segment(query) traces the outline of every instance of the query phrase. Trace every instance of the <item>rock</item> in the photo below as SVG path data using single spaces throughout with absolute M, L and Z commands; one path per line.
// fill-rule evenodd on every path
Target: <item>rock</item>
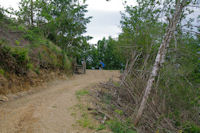
M 10 100 L 5 96 L 1 95 L 0 95 L 0 101 L 6 102 Z

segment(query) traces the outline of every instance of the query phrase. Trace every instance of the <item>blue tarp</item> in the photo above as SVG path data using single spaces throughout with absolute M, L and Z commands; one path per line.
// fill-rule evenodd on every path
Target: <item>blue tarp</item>
M 105 65 L 101 60 L 100 63 L 104 69 Z

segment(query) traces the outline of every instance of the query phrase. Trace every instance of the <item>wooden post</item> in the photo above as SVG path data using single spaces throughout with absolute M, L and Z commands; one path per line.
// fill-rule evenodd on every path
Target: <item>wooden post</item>
M 85 59 L 83 64 L 84 74 L 86 74 L 86 63 Z

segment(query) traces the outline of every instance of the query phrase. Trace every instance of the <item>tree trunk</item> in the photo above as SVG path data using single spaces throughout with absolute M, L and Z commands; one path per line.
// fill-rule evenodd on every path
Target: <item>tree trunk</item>
M 34 22 L 32 21 L 34 21 L 33 18 L 34 17 L 33 12 L 33 0 L 31 0 L 31 4 L 30 2 L 31 6 L 31 10 L 30 8 L 31 12 L 31 25 L 32 27 Z
M 143 97 L 135 119 L 134 124 L 137 125 L 142 115 L 144 110 L 149 96 L 152 89 L 153 84 L 155 80 L 155 78 L 158 74 L 158 72 L 160 68 L 165 61 L 165 57 L 167 52 L 167 48 L 169 47 L 169 44 L 176 28 L 176 26 L 179 20 L 185 4 L 186 0 L 184 0 L 181 2 L 178 0 L 176 6 L 175 12 L 173 16 L 170 20 L 166 33 L 161 44 L 155 60 L 155 62 L 150 76 L 148 80 L 147 85 L 145 89 L 144 95 Z

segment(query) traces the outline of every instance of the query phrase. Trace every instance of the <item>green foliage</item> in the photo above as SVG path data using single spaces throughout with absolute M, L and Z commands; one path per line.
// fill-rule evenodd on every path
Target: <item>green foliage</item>
M 93 67 L 97 68 L 98 69 L 100 65 L 100 61 L 101 61 L 105 64 L 105 68 L 103 69 L 120 69 L 124 68 L 125 63 L 125 59 L 124 56 L 120 56 L 122 55 L 122 51 L 119 48 L 120 46 L 117 41 L 116 41 L 110 37 L 107 39 L 103 38 L 103 39 L 98 41 L 97 46 L 98 47 L 93 46 L 89 47 L 87 52 L 86 55 L 87 60 L 88 58 L 87 67 L 91 69 Z
M 121 122 L 117 120 L 111 120 L 107 122 L 107 124 L 114 133 L 136 133 L 133 123 L 128 121 L 124 122 Z
M 18 19 L 24 23 L 28 24 L 31 28 L 34 33 L 39 32 L 39 34 L 42 34 L 49 39 L 67 51 L 68 53 L 69 54 L 74 53 L 72 54 L 77 53 L 77 50 L 72 52 L 71 48 L 76 47 L 76 48 L 80 47 L 81 44 L 85 38 L 82 34 L 86 32 L 86 24 L 90 22 L 90 17 L 86 17 L 85 14 L 87 12 L 86 8 L 87 6 L 83 4 L 82 5 L 77 1 L 70 0 L 66 1 L 61 0 L 55 0 L 49 1 L 39 0 L 33 1 L 35 0 L 21 0 L 20 5 L 20 11 L 16 12 L 19 17 Z M 33 42 L 36 37 L 32 33 L 28 32 L 24 37 L 24 38 Z
M 4 17 L 4 10 L 0 5 L 0 19 L 1 21 Z
M 196 125 L 200 124 L 198 119 L 199 115 L 199 97 L 200 93 L 199 89 L 200 77 L 200 58 L 199 54 L 200 48 L 199 36 L 191 33 L 185 33 L 181 26 L 182 22 L 180 22 L 168 48 L 167 54 L 164 65 L 160 67 L 162 68 L 153 87 L 157 89 L 155 93 L 150 94 L 149 104 L 153 98 L 157 101 L 155 106 L 161 113 L 161 118 L 166 117 L 174 121 L 175 128 L 179 128 L 183 126 L 186 121 L 192 122 Z M 127 6 L 125 13 L 122 13 L 122 18 L 121 22 L 122 32 L 119 36 L 117 41 L 118 47 L 121 48 L 119 55 L 126 58 L 130 62 L 137 58 L 136 62 L 134 64 L 126 82 L 128 85 L 130 82 L 130 87 L 134 93 L 143 92 L 144 84 L 148 79 L 153 66 L 158 49 L 161 43 L 166 30 L 167 30 L 168 21 L 159 21 L 164 16 L 167 18 L 171 18 L 174 11 L 174 6 L 176 1 L 165 1 L 161 4 L 159 0 L 149 1 L 138 0 L 138 5 L 134 6 Z M 98 43 L 97 48 L 100 50 L 93 53 L 97 55 L 101 58 L 105 57 L 105 55 L 102 51 L 106 50 L 105 44 L 108 45 L 106 41 Z M 164 111 L 160 108 L 162 108 L 158 103 L 163 100 Z M 153 120 L 157 127 L 156 123 L 162 121 L 161 119 Z M 189 10 L 184 10 L 182 21 L 185 18 L 185 13 Z M 108 57 L 112 57 L 109 50 L 107 53 Z M 153 116 L 147 116 L 151 113 L 144 114 L 150 119 Z M 106 101 L 104 95 L 102 100 Z M 127 99 L 121 97 L 122 101 Z M 115 113 L 119 114 L 118 109 Z M 198 133 L 198 130 L 192 126 Z M 192 133 L 192 130 L 187 131 Z
M 5 71 L 4 70 L 0 68 L 0 74 L 4 76 L 5 75 Z
M 66 52 L 62 52 L 62 64 L 61 68 L 66 71 L 70 70 L 72 68 L 71 63 L 71 61 L 70 61 L 65 53 Z
M 18 47 L 20 45 L 20 41 L 18 40 L 16 40 L 15 43 Z
M 29 70 L 33 70 L 34 68 L 33 64 L 32 63 L 28 63 L 27 66 L 27 67 Z
M 28 50 L 24 48 L 13 48 L 11 51 L 12 56 L 16 59 L 19 64 L 22 64 L 24 62 L 28 62 L 29 61 Z
M 39 75 L 40 74 L 40 70 L 39 67 L 36 67 L 34 70 L 35 73 Z
M 112 97 L 110 94 L 106 93 L 107 94 L 104 94 L 102 99 L 103 103 L 110 104 Z
M 106 129 L 106 126 L 104 124 L 100 124 L 96 129 L 98 131 Z
M 27 28 L 23 25 L 18 25 L 17 30 L 23 32 L 27 31 Z
M 0 45 L 2 45 L 6 43 L 7 41 L 4 39 L 0 39 Z
M 28 40 L 32 42 L 37 38 L 36 34 L 34 34 L 32 30 L 28 30 L 26 33 L 26 34 L 23 35 L 24 39 Z
M 79 125 L 85 128 L 87 127 L 91 129 L 95 129 L 95 125 L 93 125 L 93 124 L 87 113 L 83 113 L 80 120 L 77 121 Z
M 200 131 L 200 126 L 190 123 L 186 123 L 183 128 L 184 128 L 183 132 L 186 133 L 199 133 Z
M 76 91 L 76 96 L 79 100 L 82 96 L 84 96 L 89 94 L 89 91 L 87 90 L 78 90 L 80 91 Z
M 7 46 L 2 46 L 4 45 L 0 46 L 0 57 L 1 55 L 0 60 L 1 60 L 0 65 L 3 69 L 9 72 L 13 72 L 17 74 L 25 74 L 27 72 L 28 68 L 27 63 L 28 65 L 29 61 L 28 50 L 23 48 L 14 48 Z

